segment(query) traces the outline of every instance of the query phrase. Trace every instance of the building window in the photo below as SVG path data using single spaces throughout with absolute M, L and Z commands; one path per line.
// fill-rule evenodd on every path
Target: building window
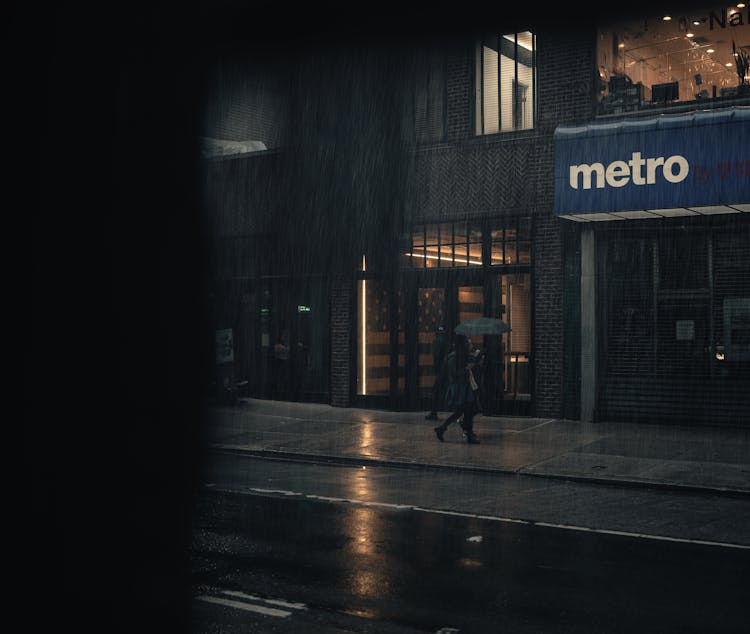
M 490 231 L 491 241 L 491 265 L 526 264 L 531 264 L 531 247 L 530 224 L 529 218 L 509 218 L 494 222 Z
M 415 225 L 403 248 L 402 266 L 406 268 L 437 268 L 480 267 L 487 263 L 492 266 L 513 265 L 530 265 L 532 260 L 530 217 L 507 217 L 484 221 L 464 221 Z M 483 252 L 483 239 L 486 235 L 489 246 L 489 262 L 486 261 L 487 254 Z
M 475 107 L 476 135 L 484 135 L 507 131 L 530 129 L 534 127 L 535 119 L 536 67 L 536 37 L 531 31 L 488 36 L 476 43 L 476 84 Z
M 680 11 L 671 15 L 654 15 L 600 26 L 597 35 L 597 63 L 599 79 L 596 84 L 599 114 L 618 114 L 632 111 L 658 109 L 678 105 L 684 108 L 688 103 L 699 109 L 709 102 L 750 98 L 750 11 L 746 8 L 708 7 L 702 10 Z
M 402 262 L 406 268 L 445 268 L 482 266 L 482 228 L 479 223 L 462 221 L 461 222 L 424 224 L 415 225 L 405 250 Z
M 390 342 L 390 303 L 388 290 L 380 280 L 364 278 L 358 281 L 357 296 L 358 319 L 357 334 L 357 395 L 388 395 L 390 390 L 391 347 Z

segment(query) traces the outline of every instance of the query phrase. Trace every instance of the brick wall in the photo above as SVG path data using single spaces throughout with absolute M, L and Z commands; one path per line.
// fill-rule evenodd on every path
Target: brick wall
M 349 277 L 337 277 L 331 280 L 330 293 L 331 345 L 331 405 L 339 407 L 346 407 L 350 406 L 351 382 L 351 338 L 352 320 L 356 317 L 351 312 L 353 283 Z
M 446 136 L 448 141 L 459 141 L 469 138 L 472 132 L 471 127 L 473 120 L 472 112 L 473 102 L 472 90 L 473 84 L 471 71 L 472 61 L 470 43 L 460 42 L 447 55 L 447 115 Z
M 535 414 L 539 416 L 562 417 L 563 328 L 562 287 L 562 258 L 560 220 L 548 213 L 536 215 L 535 224 L 534 247 L 534 365 L 535 377 L 534 390 Z
M 535 234 L 534 257 L 534 302 L 535 414 L 542 416 L 562 416 L 563 343 L 562 298 L 563 279 L 561 223 L 552 213 L 554 189 L 553 170 L 554 153 L 553 135 L 556 125 L 591 121 L 593 103 L 592 88 L 595 54 L 594 30 L 567 30 L 538 32 L 538 121 L 535 130 L 484 137 L 473 136 L 473 50 L 471 40 L 458 43 L 448 58 L 448 100 L 447 143 L 417 149 L 414 161 L 414 181 L 406 213 L 413 220 L 434 220 L 491 215 L 528 215 L 534 218 Z

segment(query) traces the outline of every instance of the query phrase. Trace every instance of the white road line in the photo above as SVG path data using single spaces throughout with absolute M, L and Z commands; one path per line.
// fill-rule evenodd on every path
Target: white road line
M 549 419 L 542 422 L 527 428 L 520 429 L 516 430 L 503 430 L 512 433 L 521 433 L 535 429 L 549 424 L 555 421 L 557 419 Z
M 295 609 L 307 610 L 307 604 L 295 602 L 289 602 L 279 599 L 268 599 L 257 596 L 244 593 L 240 591 L 224 590 L 220 592 L 225 595 L 255 601 L 261 601 L 270 604 Z
M 300 496 L 308 499 L 335 502 L 340 502 L 363 506 L 376 506 L 398 510 L 409 509 L 416 511 L 435 514 L 487 520 L 576 531 L 662 541 L 746 550 L 750 550 L 750 545 L 694 539 L 674 537 L 608 529 L 603 529 L 512 518 L 427 508 L 417 506 L 370 502 L 360 500 L 320 496 L 280 490 L 274 492 L 279 494 Z M 248 488 L 252 492 L 265 493 L 270 490 L 254 488 Z
M 195 598 L 208 603 L 218 604 L 242 610 L 254 612 L 270 616 L 282 617 L 283 618 L 290 616 L 293 612 L 248 603 L 215 597 L 202 595 Z
M 510 523 L 518 523 L 528 525 L 601 534 L 621 536 L 633 538 L 654 540 L 700 545 L 713 546 L 746 550 L 750 550 L 750 546 L 741 544 L 664 536 L 607 529 L 601 529 L 571 525 L 516 519 L 451 511 L 414 507 L 414 510 L 423 512 L 489 520 Z
M 290 496 L 299 496 L 303 494 L 285 490 L 270 489 L 256 488 L 250 488 L 250 490 L 262 493 L 278 494 Z

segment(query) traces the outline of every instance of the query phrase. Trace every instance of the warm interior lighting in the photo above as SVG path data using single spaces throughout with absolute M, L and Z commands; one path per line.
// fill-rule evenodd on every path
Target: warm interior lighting
M 746 6 L 747 5 L 743 2 L 737 3 L 737 8 L 745 8 Z
M 725 65 L 726 67 L 730 67 L 734 65 L 730 62 L 731 63 L 726 63 Z
M 661 18 L 665 21 L 670 21 L 672 19 L 671 16 L 667 15 L 666 15 Z
M 441 256 L 428 254 L 408 253 L 404 254 L 413 257 L 417 257 L 425 259 L 439 260 L 444 261 L 454 261 L 458 263 L 467 264 L 480 265 L 483 263 L 480 261 L 456 257 L 454 259 L 449 256 Z
M 707 53 L 713 53 L 716 51 L 712 48 L 708 48 L 710 49 L 707 49 Z
M 686 32 L 686 37 L 690 38 L 694 37 L 694 33 L 690 32 L 688 32 L 687 34 Z
M 366 280 L 362 279 L 362 286 L 361 311 L 361 365 L 362 387 L 362 393 L 363 395 L 367 394 L 366 377 Z M 366 259 L 363 253 L 362 260 L 362 272 L 366 271 Z

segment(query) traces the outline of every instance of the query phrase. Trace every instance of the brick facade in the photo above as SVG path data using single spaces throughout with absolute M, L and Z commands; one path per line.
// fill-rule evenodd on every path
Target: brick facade
M 534 129 L 481 137 L 474 136 L 474 42 L 465 36 L 457 37 L 446 49 L 443 41 L 438 47 L 445 52 L 446 104 L 445 138 L 439 143 L 414 147 L 389 141 L 375 157 L 379 166 L 386 162 L 399 166 L 399 178 L 383 178 L 379 188 L 400 187 L 403 215 L 399 221 L 387 218 L 394 213 L 391 197 L 383 197 L 391 208 L 382 210 L 381 225 L 409 227 L 412 222 L 496 216 L 525 216 L 533 218 L 534 235 L 532 281 L 534 290 L 533 345 L 535 414 L 560 417 L 562 410 L 563 329 L 562 324 L 562 242 L 559 222 L 552 216 L 553 188 L 553 134 L 556 124 L 589 121 L 592 113 L 592 85 L 595 51 L 594 30 L 584 34 L 567 29 L 537 32 L 537 123 Z M 324 135 L 317 138 L 311 155 L 324 158 L 324 164 L 315 161 L 301 162 L 286 151 L 221 166 L 230 173 L 240 169 L 248 171 L 245 189 L 234 190 L 223 187 L 211 191 L 216 207 L 223 211 L 213 218 L 222 233 L 244 234 L 268 231 L 288 209 L 300 207 L 295 224 L 315 216 L 305 194 L 310 189 L 329 187 L 335 192 L 329 206 L 333 212 L 351 203 L 339 180 L 362 178 L 362 158 L 354 167 L 346 161 L 327 164 L 325 158 L 341 152 L 346 135 L 328 148 Z M 350 406 L 354 392 L 352 359 L 355 282 L 347 267 L 329 271 L 330 293 L 330 403 L 336 406 Z M 378 136 L 352 144 L 352 150 L 375 147 Z M 413 83 L 404 75 L 401 87 L 407 95 Z M 372 124 L 375 133 L 388 128 Z M 280 192 L 298 192 L 301 199 Z M 315 111 L 306 115 L 314 124 Z M 349 176 L 340 170 L 354 170 Z M 394 244 L 399 235 L 388 238 Z
M 350 403 L 352 390 L 351 381 L 351 353 L 352 347 L 351 336 L 353 315 L 352 310 L 352 301 L 353 281 L 347 277 L 337 277 L 331 280 L 330 288 L 331 350 L 331 405 L 338 407 L 348 407 Z
M 487 215 L 527 215 L 534 217 L 534 322 L 535 414 L 542 416 L 562 416 L 563 335 L 562 306 L 562 246 L 560 222 L 552 215 L 553 193 L 553 131 L 557 124 L 590 120 L 592 112 L 592 78 L 595 50 L 593 33 L 554 32 L 538 33 L 538 125 L 534 130 L 483 137 L 473 136 L 473 51 L 471 42 L 464 42 L 449 53 L 447 68 L 447 143 L 417 149 L 415 156 L 413 197 L 406 209 L 412 220 L 438 220 L 456 217 L 481 217 Z

